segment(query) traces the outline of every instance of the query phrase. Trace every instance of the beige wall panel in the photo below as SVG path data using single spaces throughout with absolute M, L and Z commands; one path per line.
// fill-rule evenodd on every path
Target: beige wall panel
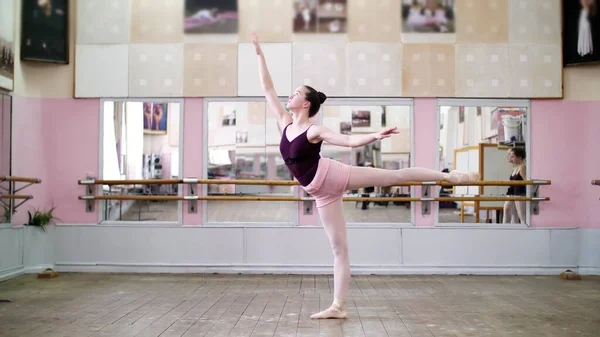
M 457 21 L 456 33 L 457 43 L 508 43 L 508 33 L 509 29 L 508 24 L 509 20 L 508 16 L 509 0 L 458 0 L 456 4 L 459 17 Z
M 317 43 L 297 42 L 292 45 L 293 55 L 293 77 L 292 86 L 307 85 L 314 87 L 316 90 L 324 92 L 328 96 L 343 96 L 347 95 L 346 77 L 346 44 L 338 42 L 336 43 Z
M 184 31 L 183 27 L 184 13 L 184 1 L 178 0 L 132 0 L 131 31 L 131 43 L 178 43 L 184 41 Z
M 251 42 L 251 34 L 255 30 L 261 42 L 292 42 L 293 28 L 293 7 L 292 0 L 238 0 L 239 18 L 239 42 Z
M 183 44 L 131 44 L 130 49 L 129 72 L 129 97 L 179 97 L 183 95 Z
M 400 44 L 370 43 L 351 43 L 347 45 L 348 92 L 348 96 L 402 96 L 402 48 Z
M 400 42 L 401 32 L 401 4 L 400 0 L 382 0 L 376 1 L 358 0 L 348 1 L 348 39 L 352 42 Z
M 185 44 L 184 49 L 184 95 L 189 97 L 208 96 L 237 96 L 237 44 Z

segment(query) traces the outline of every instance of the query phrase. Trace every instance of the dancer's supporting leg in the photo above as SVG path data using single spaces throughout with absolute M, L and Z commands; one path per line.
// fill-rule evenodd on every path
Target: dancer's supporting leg
M 347 189 L 355 189 L 370 186 L 390 186 L 401 183 L 411 181 L 421 182 L 426 181 L 447 181 L 451 183 L 465 183 L 474 182 L 479 180 L 479 174 L 475 172 L 469 173 L 464 173 L 453 171 L 450 173 L 445 173 L 429 169 L 416 167 L 396 170 L 391 170 L 376 168 L 352 166 L 351 169 L 350 180 Z
M 504 205 L 503 214 L 503 222 L 504 224 L 508 224 L 513 223 L 516 217 L 517 217 L 515 203 L 514 201 L 506 201 Z
M 521 224 L 525 224 L 526 222 L 526 201 L 514 201 L 515 205 L 516 212 Z
M 323 311 L 309 316 L 314 319 L 337 318 L 347 318 L 346 305 L 346 296 L 350 278 L 350 272 L 346 225 L 344 214 L 342 197 L 325 206 L 318 209 L 318 212 L 331 245 L 334 257 L 334 299 L 332 305 Z

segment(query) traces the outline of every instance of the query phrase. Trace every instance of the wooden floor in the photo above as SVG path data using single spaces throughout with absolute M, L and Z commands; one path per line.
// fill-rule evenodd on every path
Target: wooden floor
M 586 277 L 581 281 L 563 281 L 556 276 L 532 277 L 510 276 L 353 276 L 348 299 L 349 318 L 345 320 L 310 320 L 308 315 L 328 306 L 332 299 L 332 276 L 214 275 L 101 274 L 61 274 L 57 279 L 38 280 L 32 274 L 0 283 L 0 299 L 11 299 L 13 303 L 0 303 L 0 336 L 289 336 L 546 336 L 598 336 L 600 332 L 600 277 Z

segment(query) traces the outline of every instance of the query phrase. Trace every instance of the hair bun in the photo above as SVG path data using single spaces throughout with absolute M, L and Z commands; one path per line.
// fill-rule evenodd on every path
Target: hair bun
M 324 93 L 320 92 L 318 92 L 317 95 L 321 104 L 327 99 L 327 97 Z

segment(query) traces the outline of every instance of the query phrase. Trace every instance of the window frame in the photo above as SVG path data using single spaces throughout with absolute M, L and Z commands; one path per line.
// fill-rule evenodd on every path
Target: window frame
M 179 167 L 181 174 L 181 179 L 185 178 L 184 173 L 184 134 L 185 99 L 181 98 L 176 98 L 160 97 L 154 98 L 148 97 L 130 98 L 132 97 L 120 98 L 100 98 L 99 129 L 99 137 L 98 176 L 94 179 L 100 179 L 103 173 L 104 117 L 104 107 L 106 102 L 121 102 L 125 103 L 132 102 L 149 102 L 178 103 L 180 107 L 179 114 Z M 179 227 L 183 226 L 183 201 L 177 201 L 178 205 L 177 216 L 177 221 L 142 221 L 120 220 L 103 220 L 106 202 L 99 202 L 97 206 L 98 212 L 98 225 L 124 227 Z M 95 195 L 102 195 L 103 191 L 101 185 L 95 185 Z M 183 196 L 183 184 L 180 184 L 178 190 L 178 196 Z
M 414 100 L 411 98 L 343 98 L 330 97 L 324 102 L 323 106 L 372 106 L 376 105 L 391 106 L 406 106 L 409 108 L 410 126 L 410 167 L 414 167 L 414 151 L 415 145 Z M 202 217 L 203 226 L 212 227 L 248 227 L 257 228 L 264 227 L 268 228 L 309 227 L 298 223 L 299 213 L 299 207 L 294 207 L 292 221 L 282 222 L 255 222 L 251 223 L 233 222 L 207 222 L 207 215 L 208 203 L 205 199 L 202 203 L 203 214 Z M 204 97 L 203 130 L 203 162 L 208 163 L 208 107 L 209 103 L 220 102 L 266 102 L 265 97 Z M 410 215 L 410 222 L 386 223 L 362 222 L 351 222 L 347 221 L 347 227 L 352 228 L 415 228 L 416 202 L 411 202 Z M 202 170 L 202 179 L 207 179 L 208 168 L 205 164 Z M 204 184 L 198 188 L 201 189 L 201 195 L 207 195 L 207 186 Z M 321 110 L 318 114 L 318 122 L 321 126 L 323 122 L 323 114 Z M 293 195 L 300 195 L 300 186 L 295 186 Z M 283 103 L 287 102 L 288 96 L 279 96 L 279 101 Z M 415 196 L 416 187 L 412 186 L 410 189 L 411 196 Z M 318 216 L 318 225 L 323 226 L 320 218 Z M 313 212 L 318 211 L 313 206 Z
M 4 89 L 0 88 L 0 93 L 2 97 L 0 97 L 0 105 L 3 109 L 3 96 L 9 97 L 10 102 L 9 107 L 10 105 L 9 119 L 10 123 L 9 130 L 10 135 L 9 140 L 9 169 L 8 176 L 12 176 L 12 163 L 13 155 L 12 157 L 13 133 L 13 116 L 14 98 L 13 93 Z M 0 222 L 0 229 L 12 228 L 14 205 L 14 199 L 8 199 L 9 206 L 10 220 L 9 222 Z M 0 117 L 4 117 L 4 113 L 3 111 Z
M 483 106 L 492 107 L 507 106 L 525 108 L 527 109 L 526 122 L 527 141 L 525 145 L 525 149 L 527 156 L 527 171 L 525 179 L 530 181 L 532 172 L 531 163 L 531 145 L 532 141 L 531 132 L 531 99 L 492 99 L 452 98 L 446 99 L 438 98 L 436 104 L 436 119 L 437 125 L 436 130 L 435 155 L 435 168 L 439 167 L 440 163 L 439 152 L 440 137 L 441 109 L 442 106 L 452 106 L 479 107 Z M 471 223 L 440 223 L 439 216 L 439 204 L 437 201 L 433 207 L 434 223 L 434 227 L 451 228 L 482 228 L 489 229 L 508 228 L 512 229 L 519 228 L 531 228 L 531 201 L 526 201 L 526 224 L 521 224 Z M 531 186 L 526 186 L 526 196 L 531 197 Z M 435 195 L 439 194 L 438 190 Z

